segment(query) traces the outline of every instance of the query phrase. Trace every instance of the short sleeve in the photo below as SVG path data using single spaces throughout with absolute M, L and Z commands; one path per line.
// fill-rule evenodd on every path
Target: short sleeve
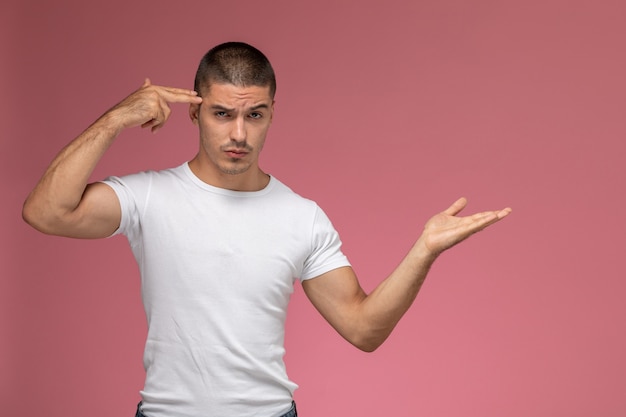
M 313 227 L 311 243 L 312 251 L 305 261 L 301 279 L 305 280 L 317 277 L 334 269 L 346 266 L 350 266 L 348 259 L 343 253 L 341 249 L 342 244 L 338 233 L 325 213 L 317 206 Z
M 109 177 L 102 181 L 113 189 L 117 196 L 121 207 L 121 219 L 119 228 L 115 231 L 113 235 L 122 234 L 128 237 L 132 243 L 134 237 L 137 235 L 140 224 L 140 202 L 137 198 L 137 192 L 130 187 L 134 183 L 133 179 L 139 175 L 125 177 Z

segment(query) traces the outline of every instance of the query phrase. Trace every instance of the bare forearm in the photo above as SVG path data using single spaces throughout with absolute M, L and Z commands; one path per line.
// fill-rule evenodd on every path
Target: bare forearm
M 436 259 L 436 255 L 429 253 L 423 246 L 419 240 L 392 273 L 383 281 L 368 295 L 361 301 L 359 316 L 361 323 L 361 333 L 357 346 L 362 349 L 368 351 L 374 350 L 384 342 L 393 330 L 399 321 L 411 306 L 420 290 L 433 263 Z

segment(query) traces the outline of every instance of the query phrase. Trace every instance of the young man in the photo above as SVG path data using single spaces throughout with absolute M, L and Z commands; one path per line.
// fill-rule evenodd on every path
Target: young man
M 242 42 L 218 45 L 204 56 L 197 71 L 194 91 L 152 85 L 149 81 L 107 112 L 58 154 L 26 201 L 23 212 L 26 222 L 44 233 L 81 238 L 101 238 L 117 233 L 126 235 L 140 267 L 144 303 L 149 325 L 144 360 L 147 374 L 138 416 L 296 416 L 292 395 L 296 385 L 287 378 L 282 358 L 286 309 L 295 279 L 300 279 L 306 295 L 323 316 L 345 339 L 362 350 L 372 351 L 382 344 L 416 297 L 430 267 L 440 253 L 511 213 L 509 209 L 456 217 L 466 204 L 463 198 L 432 218 L 401 264 L 370 295 L 365 294 L 341 249 L 340 239 L 325 214 L 314 202 L 300 197 L 275 178 L 262 171 L 257 162 L 274 114 L 275 77 L 270 63 L 260 51 Z M 107 149 L 124 129 L 136 126 L 160 130 L 170 114 L 169 103 L 189 103 L 189 116 L 199 130 L 199 151 L 191 161 L 173 169 L 131 175 L 88 184 L 88 178 Z

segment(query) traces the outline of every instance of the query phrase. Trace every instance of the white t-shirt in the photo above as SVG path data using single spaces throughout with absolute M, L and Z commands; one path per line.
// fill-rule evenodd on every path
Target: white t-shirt
M 298 386 L 287 378 L 284 362 L 284 326 L 287 307 L 295 279 L 310 279 L 336 268 L 350 265 L 341 251 L 340 239 L 328 218 L 315 203 L 299 196 L 272 176 L 266 188 L 255 192 L 239 192 L 213 187 L 199 180 L 185 164 L 173 169 L 109 178 L 104 182 L 115 190 L 122 208 L 121 225 L 117 232 L 127 236 L 141 272 L 143 300 L 148 322 L 148 334 L 144 355 L 146 382 L 142 392 L 143 412 L 150 417 L 247 416 L 274 416 L 286 412 L 291 404 L 293 392 Z

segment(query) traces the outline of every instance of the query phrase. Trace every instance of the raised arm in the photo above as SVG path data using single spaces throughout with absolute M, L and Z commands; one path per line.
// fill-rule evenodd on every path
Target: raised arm
M 88 184 L 90 175 L 106 151 L 124 129 L 136 126 L 150 128 L 153 132 L 161 128 L 168 118 L 170 113 L 169 103 L 199 103 L 203 100 L 194 91 L 183 89 L 155 86 L 147 78 L 142 86 L 104 114 L 75 139 L 62 149 L 52 162 L 25 202 L 22 213 L 24 220 L 38 230 L 44 233 L 79 238 L 96 238 L 110 236 L 119 225 L 121 213 L 118 199 L 110 187 L 101 183 Z
M 340 268 L 303 282 L 303 287 L 307 296 L 324 317 L 344 338 L 363 351 L 373 351 L 383 343 L 417 296 L 431 266 L 435 260 L 441 253 L 510 214 L 511 209 L 484 212 L 465 217 L 457 216 L 467 203 L 465 199 L 459 199 L 446 210 L 432 217 L 427 223 L 422 234 L 397 268 L 368 295 L 361 288 L 351 267 Z

